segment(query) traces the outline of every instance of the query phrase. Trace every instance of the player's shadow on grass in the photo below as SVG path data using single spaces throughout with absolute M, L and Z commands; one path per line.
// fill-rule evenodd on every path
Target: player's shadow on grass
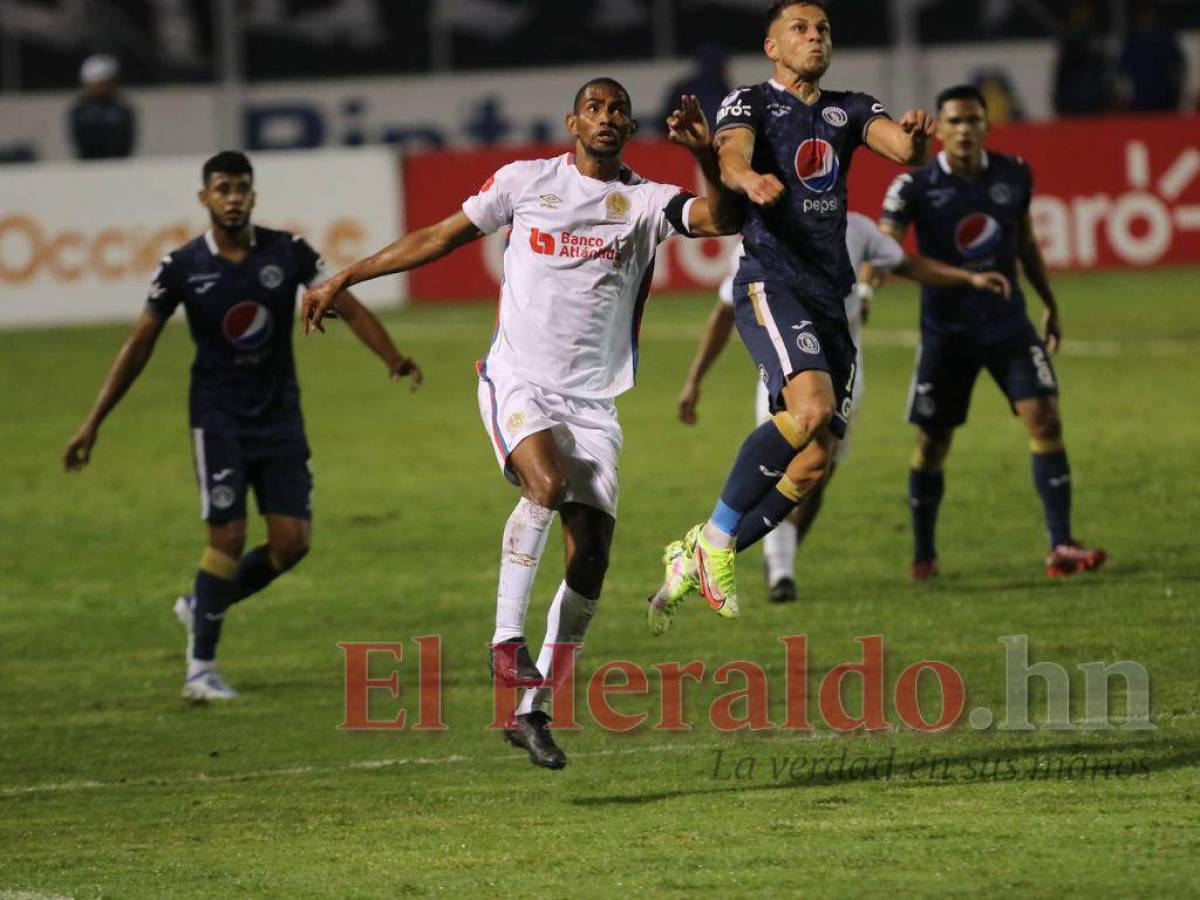
M 895 758 L 892 777 L 842 777 L 820 772 L 807 779 L 777 778 L 772 775 L 771 754 L 745 753 L 759 761 L 760 777 L 712 787 L 651 793 L 580 797 L 570 801 L 574 806 L 601 807 L 611 805 L 641 805 L 692 796 L 717 795 L 734 792 L 786 790 L 835 786 L 846 787 L 858 784 L 876 784 L 909 788 L 942 788 L 969 785 L 1028 785 L 1074 782 L 1086 782 L 1095 784 L 1138 783 L 1170 770 L 1200 766 L 1200 737 L 1190 738 L 1181 742 L 1147 734 L 1139 739 L 1120 742 L 1108 741 L 1078 741 L 1056 745 L 1044 745 L 965 754 L 945 754 L 952 763 L 948 770 L 957 774 L 971 772 L 980 773 L 978 777 L 912 778 L 903 775 L 907 767 L 920 759 L 942 759 L 933 754 Z M 1149 775 L 1139 771 L 1119 777 L 1111 773 L 1106 777 L 1089 769 L 1078 777 L 1066 778 L 1052 770 L 1035 774 L 1032 765 L 1039 757 L 1069 764 L 1073 760 L 1086 759 L 1094 764 L 1108 762 L 1113 765 L 1138 755 L 1146 756 Z M 1016 764 L 1016 777 L 998 777 L 997 761 L 1011 761 Z M 1150 751 L 1159 744 L 1175 747 L 1172 753 L 1157 758 Z M 731 766 L 736 760 L 732 756 L 724 762 Z

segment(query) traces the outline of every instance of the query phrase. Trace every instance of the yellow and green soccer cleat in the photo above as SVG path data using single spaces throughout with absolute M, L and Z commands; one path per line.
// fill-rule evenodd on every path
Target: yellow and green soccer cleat
M 721 616 L 729 619 L 736 618 L 739 611 L 735 572 L 736 551 L 732 548 L 721 550 L 712 547 L 704 537 L 702 527 L 696 534 L 694 553 L 695 567 L 698 575 L 700 592 L 711 608 Z
M 699 581 L 694 562 L 695 539 L 700 525 L 688 532 L 683 540 L 669 543 L 664 550 L 663 559 L 665 574 L 663 583 L 655 594 L 648 598 L 647 623 L 650 633 L 655 636 L 661 636 L 670 626 L 677 609 L 688 596 L 699 588 Z

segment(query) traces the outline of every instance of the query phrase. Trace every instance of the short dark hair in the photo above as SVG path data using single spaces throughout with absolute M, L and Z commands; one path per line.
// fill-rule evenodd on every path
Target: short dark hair
M 939 113 L 944 104 L 952 100 L 973 101 L 978 103 L 987 112 L 987 104 L 983 94 L 978 87 L 972 84 L 960 84 L 946 88 L 938 94 L 936 101 L 936 109 Z
M 603 76 L 591 79 L 580 87 L 575 96 L 572 107 L 573 113 L 577 113 L 579 104 L 583 99 L 589 87 L 596 86 L 607 86 L 619 91 L 624 95 L 632 111 L 632 101 L 629 93 L 623 85 L 611 77 Z
M 771 26 L 782 14 L 788 8 L 795 5 L 808 5 L 817 7 L 828 15 L 828 8 L 825 0 L 775 0 L 768 9 L 766 14 L 765 31 L 769 32 Z
M 209 179 L 212 174 L 217 172 L 236 175 L 247 174 L 253 176 L 253 168 L 248 157 L 240 151 L 225 150 L 218 153 L 207 160 L 204 164 L 202 170 L 202 184 L 207 185 Z

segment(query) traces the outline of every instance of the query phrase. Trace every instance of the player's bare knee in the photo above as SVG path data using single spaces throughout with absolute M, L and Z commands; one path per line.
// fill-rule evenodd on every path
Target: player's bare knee
M 310 549 L 310 542 L 306 536 L 298 535 L 269 545 L 272 560 L 281 571 L 289 570 L 298 564 L 308 553 Z
M 545 508 L 555 510 L 559 509 L 564 502 L 567 490 L 567 480 L 566 473 L 561 471 L 547 471 L 543 470 L 529 477 L 523 479 L 523 488 L 525 496 L 533 502 Z
M 834 410 L 833 400 L 822 397 L 811 397 L 797 403 L 793 406 L 789 406 L 788 412 L 796 422 L 799 429 L 803 434 L 810 436 L 814 435 L 832 421 Z
M 240 558 L 244 551 L 246 536 L 245 522 L 232 522 L 219 525 L 210 525 L 209 543 L 211 547 L 236 560 Z

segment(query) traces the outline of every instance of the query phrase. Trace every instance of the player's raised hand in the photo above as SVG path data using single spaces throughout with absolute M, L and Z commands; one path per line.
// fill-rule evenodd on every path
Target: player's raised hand
M 391 379 L 395 381 L 407 376 L 411 378 L 410 392 L 418 390 L 423 385 L 423 372 L 412 358 L 403 356 L 389 365 Z
M 96 430 L 85 424 L 68 442 L 63 456 L 64 470 L 69 471 L 80 471 L 90 462 L 90 454 L 98 436 Z
M 900 127 L 915 140 L 923 142 L 933 135 L 936 127 L 936 119 L 923 109 L 908 109 L 898 121 Z
M 669 139 L 691 151 L 704 149 L 709 146 L 711 139 L 710 129 L 703 111 L 696 95 L 682 95 L 679 108 L 673 111 L 666 121 Z
M 324 332 L 322 320 L 326 318 L 336 318 L 337 314 L 335 306 L 336 298 L 341 289 L 340 283 L 332 278 L 307 290 L 302 298 L 302 332 L 306 337 L 313 329 Z
M 971 274 L 971 286 L 978 290 L 1001 294 L 1007 301 L 1011 294 L 1011 286 L 1008 280 L 1003 274 L 993 271 L 987 271 Z
M 690 425 L 695 424 L 698 419 L 696 410 L 700 397 L 699 385 L 690 379 L 685 383 L 678 401 L 678 416 L 681 422 Z
M 1050 353 L 1055 353 L 1061 344 L 1062 338 L 1061 325 L 1057 308 L 1047 308 L 1043 317 L 1043 328 L 1044 340 Z
M 745 194 L 750 201 L 760 206 L 772 206 L 782 198 L 785 191 L 784 185 L 773 175 L 750 171 L 744 177 L 741 185 Z

